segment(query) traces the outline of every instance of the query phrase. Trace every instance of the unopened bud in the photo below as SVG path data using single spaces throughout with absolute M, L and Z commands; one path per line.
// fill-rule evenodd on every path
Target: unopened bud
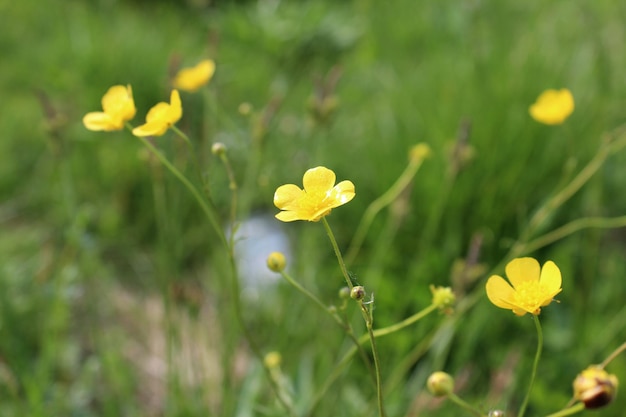
M 419 143 L 411 148 L 409 152 L 409 159 L 413 161 L 421 161 L 430 156 L 431 152 L 431 148 L 425 143 Z
M 580 373 L 573 382 L 574 398 L 579 401 L 585 403 L 585 408 L 592 409 L 603 407 L 612 401 L 616 394 L 618 386 L 617 376 L 609 374 L 602 368 L 598 366 L 592 365 L 587 368 Z
M 453 306 L 456 300 L 456 298 L 450 287 L 436 287 L 431 284 L 430 289 L 433 296 L 432 299 L 432 303 L 440 309 L 443 310 L 447 309 Z
M 488 412 L 488 417 L 504 417 L 505 415 L 504 411 L 500 410 L 492 410 Z
M 252 109 L 252 105 L 251 104 L 247 102 L 242 102 L 238 107 L 238 111 L 241 115 L 246 116 L 247 116 L 251 113 Z
M 270 270 L 274 272 L 278 272 L 279 273 L 283 271 L 286 265 L 286 261 L 285 257 L 282 253 L 278 252 L 271 252 L 267 259 L 267 265 Z
M 353 287 L 350 293 L 350 297 L 355 300 L 360 301 L 364 299 L 366 294 L 365 290 L 363 286 L 357 286 Z
M 349 296 L 350 298 L 351 291 L 349 287 L 342 287 L 339 291 L 339 298 L 342 299 L 347 299 Z
M 219 156 L 223 155 L 226 151 L 226 147 L 223 143 L 219 142 L 217 142 L 212 145 L 211 151 L 214 155 Z
M 270 369 L 276 368 L 280 366 L 282 358 L 280 353 L 275 351 L 270 351 L 272 352 L 267 353 L 264 358 L 263 361 L 265 366 Z
M 454 389 L 454 380 L 451 375 L 444 372 L 439 371 L 430 375 L 427 381 L 427 387 L 430 393 L 436 396 L 444 396 L 452 393 Z

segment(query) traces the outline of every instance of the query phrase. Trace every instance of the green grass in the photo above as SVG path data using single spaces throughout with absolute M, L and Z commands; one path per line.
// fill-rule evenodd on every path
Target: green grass
M 188 66 L 207 56 L 217 60 L 217 74 L 204 93 L 182 95 L 185 116 L 178 124 L 197 146 L 210 191 L 226 225 L 230 201 L 226 172 L 208 148 L 215 140 L 226 143 L 240 189 L 240 221 L 252 214 L 274 215 L 273 192 L 281 184 L 300 182 L 305 169 L 323 164 L 356 184 L 356 198 L 327 217 L 344 251 L 368 205 L 387 190 L 405 168 L 411 145 L 426 141 L 434 151 L 415 177 L 402 217 L 386 209 L 374 221 L 361 252 L 349 268 L 375 297 L 375 327 L 390 326 L 430 304 L 429 284 L 451 285 L 453 261 L 465 258 L 475 235 L 482 236 L 479 261 L 485 268 L 475 280 L 455 287 L 459 295 L 482 292 L 486 271 L 498 265 L 538 207 L 570 181 L 595 154 L 605 133 L 623 124 L 626 92 L 624 47 L 626 7 L 610 1 L 585 2 L 411 1 L 218 2 L 214 6 L 131 1 L 0 2 L 1 91 L 0 192 L 0 416 L 131 416 L 282 415 L 259 363 L 251 354 L 235 321 L 223 247 L 192 198 L 161 165 L 152 163 L 140 143 L 127 132 L 95 133 L 83 128 L 81 116 L 100 107 L 101 96 L 113 84 L 132 84 L 138 111 L 132 124 L 139 125 L 150 106 L 169 97 L 168 68 L 175 57 Z M 448 403 L 431 411 L 423 383 L 431 372 L 442 369 L 463 379 L 460 395 L 483 407 L 517 408 L 524 395 L 535 346 L 533 323 L 493 307 L 483 295 L 472 308 L 449 319 L 434 315 L 379 342 L 388 416 L 447 415 L 457 411 Z M 588 364 L 601 362 L 625 337 L 622 283 L 625 272 L 623 230 L 586 229 L 528 255 L 558 263 L 564 275 L 563 291 L 542 316 L 546 346 L 527 415 L 546 415 L 564 406 L 571 394 L 571 380 Z M 245 304 L 244 317 L 263 353 L 278 350 L 299 412 L 304 410 L 350 343 L 333 321 L 289 286 L 281 284 Z M 290 273 L 328 304 L 336 303 L 342 279 L 321 224 L 299 222 L 276 225 L 291 238 Z M 545 223 L 543 233 L 581 217 L 624 215 L 625 156 L 624 151 L 609 158 L 596 175 Z M 316 415 L 376 415 L 375 392 L 358 357 L 321 401 Z M 529 118 L 528 107 L 545 88 L 571 88 L 576 100 L 576 110 L 563 126 L 543 126 Z M 342 71 L 334 93 L 339 105 L 326 124 L 314 123 L 309 109 L 315 79 L 325 79 L 334 66 Z M 472 154 L 455 177 L 449 180 L 450 153 L 463 122 L 469 122 Z M 186 147 L 171 133 L 155 142 L 197 184 L 198 178 Z M 488 396 L 499 388 L 491 376 L 512 362 L 513 378 L 499 397 Z M 626 402 L 619 394 L 616 403 L 596 414 L 618 417 Z M 453 323 L 435 335 L 425 355 L 418 349 L 446 319 Z M 276 110 L 259 136 L 259 116 L 274 105 Z M 622 377 L 626 364 L 621 356 L 608 369 Z M 221 370 L 221 359 L 232 353 L 235 370 Z M 236 111 L 244 101 L 254 108 L 250 117 Z M 363 321 L 355 314 L 353 323 L 361 333 Z

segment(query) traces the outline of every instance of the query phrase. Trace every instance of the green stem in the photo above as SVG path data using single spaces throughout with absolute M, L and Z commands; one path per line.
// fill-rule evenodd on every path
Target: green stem
M 548 245 L 581 230 L 589 228 L 613 228 L 626 227 L 626 216 L 619 216 L 621 217 L 607 218 L 601 218 L 595 217 L 591 218 L 580 218 L 535 239 L 527 243 L 522 246 L 522 251 L 528 253 L 532 252 Z
M 451 393 L 447 395 L 447 398 L 453 402 L 457 405 L 474 415 L 478 417 L 484 417 L 480 410 L 476 409 L 475 407 L 468 403 L 463 400 L 455 394 Z
M 626 342 L 621 345 L 615 350 L 604 360 L 600 366 L 601 368 L 605 368 L 608 364 L 626 349 Z
M 184 185 L 196 200 L 212 226 L 218 235 L 219 239 L 225 247 L 228 247 L 228 243 L 217 219 L 217 215 L 202 196 L 194 185 L 172 164 L 169 161 L 161 152 L 154 147 L 151 142 L 144 137 L 138 137 L 141 142 L 150 150 L 171 173 Z
M 539 315 L 533 314 L 533 318 L 537 332 L 538 339 L 537 340 L 537 350 L 536 352 L 528 388 L 526 395 L 519 410 L 518 417 L 523 417 L 528 403 L 536 375 L 537 370 L 539 362 L 541 355 L 543 343 L 543 336 L 541 326 L 538 316 Z
M 358 253 L 369 229 L 375 217 L 381 210 L 395 201 L 411 182 L 422 164 L 423 159 L 412 158 L 409 164 L 404 171 L 392 186 L 381 196 L 370 204 L 366 210 L 357 228 L 348 250 L 346 257 L 346 263 L 351 265 Z
M 346 266 L 333 233 L 328 222 L 325 217 L 322 217 L 322 222 L 329 238 L 334 251 L 338 261 L 341 271 L 346 282 L 348 287 L 351 289 L 353 288 L 353 285 L 346 268 Z
M 578 403 L 570 407 L 551 414 L 546 417 L 563 417 L 575 414 L 584 410 L 586 408 L 585 407 L 584 403 Z
M 379 416 L 384 417 L 386 415 L 384 410 L 381 377 L 380 364 L 373 328 L 373 318 L 372 309 L 367 307 L 365 303 L 360 299 L 359 306 L 361 311 L 367 328 L 374 362 Z M 350 289 L 354 288 L 350 279 L 342 256 L 331 228 L 324 216 L 322 219 L 323 223 L 336 255 L 340 268 L 348 286 Z

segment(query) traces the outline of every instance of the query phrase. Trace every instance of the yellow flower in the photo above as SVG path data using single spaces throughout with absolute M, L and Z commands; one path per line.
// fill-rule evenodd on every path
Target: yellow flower
M 593 409 L 603 407 L 612 401 L 616 394 L 618 386 L 618 380 L 616 376 L 609 374 L 602 368 L 596 365 L 592 365 L 581 372 L 574 381 L 573 386 L 575 399 L 584 403 L 586 409 Z
M 556 90 L 552 89 L 548 89 L 542 93 L 534 104 L 530 106 L 529 111 L 532 118 L 541 123 L 552 125 L 562 124 L 565 120 L 574 110 L 574 99 L 572 93 L 567 89 Z
M 160 102 L 150 109 L 146 117 L 146 123 L 133 129 L 132 133 L 136 136 L 144 137 L 145 136 L 161 136 L 182 117 L 182 108 L 180 96 L 177 90 L 172 90 L 171 94 L 170 103 Z
M 174 87 L 187 92 L 194 92 L 210 81 L 215 71 L 215 61 L 207 59 L 202 61 L 194 67 L 181 69 L 174 78 L 173 83 Z
M 546 262 L 541 269 L 538 262 L 532 258 L 526 257 L 514 259 L 508 263 L 505 269 L 506 274 L 512 286 L 501 277 L 496 275 L 490 277 L 486 285 L 487 296 L 492 303 L 498 307 L 512 310 L 517 316 L 522 316 L 528 313 L 539 315 L 541 307 L 546 306 L 553 301 L 553 297 L 561 291 L 562 278 L 559 268 L 551 261 Z
M 355 195 L 355 187 L 351 181 L 345 180 L 335 185 L 336 176 L 334 172 L 327 168 L 320 166 L 306 171 L 303 177 L 304 190 L 293 184 L 281 185 L 274 194 L 274 205 L 283 211 L 276 214 L 276 218 L 284 222 L 289 222 L 298 220 L 317 221 L 330 213 L 333 208 L 343 205 L 352 200 Z
M 86 114 L 83 118 L 83 123 L 87 129 L 94 131 L 111 131 L 124 129 L 124 122 L 132 119 L 136 115 L 136 110 L 133 98 L 131 86 L 116 85 L 110 88 L 101 100 L 102 104 L 103 112 L 91 112 Z

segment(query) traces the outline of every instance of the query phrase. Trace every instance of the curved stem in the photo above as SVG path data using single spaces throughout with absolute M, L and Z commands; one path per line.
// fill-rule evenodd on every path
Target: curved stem
M 624 351 L 626 350 L 626 342 L 625 342 L 612 352 L 600 365 L 601 368 L 605 368 L 608 364 L 620 354 Z
M 212 226 L 216 232 L 222 244 L 226 247 L 228 247 L 228 243 L 217 219 L 217 215 L 214 210 L 201 195 L 195 186 L 158 150 L 154 146 L 151 142 L 144 137 L 138 137 L 141 141 L 159 160 L 188 190 L 196 200 Z
M 536 375 L 537 370 L 539 362 L 541 355 L 543 343 L 543 336 L 541 327 L 538 315 L 532 314 L 533 318 L 537 332 L 538 339 L 537 340 L 537 350 L 536 352 L 528 388 L 526 395 L 519 410 L 518 417 L 523 417 L 528 403 Z
M 577 403 L 577 404 L 549 415 L 546 417 L 563 417 L 575 414 L 584 410 L 586 408 L 585 407 L 584 403 Z
M 353 288 L 353 285 L 346 268 L 346 266 L 333 233 L 328 222 L 325 217 L 322 217 L 322 222 L 329 238 L 334 251 L 338 261 L 341 271 L 348 287 L 351 289 Z
M 385 207 L 395 201 L 402 192 L 411 182 L 422 164 L 423 158 L 411 159 L 409 164 L 404 171 L 392 186 L 381 196 L 370 204 L 366 210 L 357 228 L 346 255 L 346 260 L 347 264 L 351 264 L 359 251 L 372 222 L 378 213 Z
M 455 394 L 451 393 L 447 395 L 447 398 L 462 408 L 474 415 L 478 417 L 484 417 L 480 410 L 479 410 L 470 404 L 466 402 L 459 397 Z
M 384 417 L 385 413 L 383 405 L 383 399 L 381 377 L 380 364 L 373 328 L 373 320 L 372 307 L 368 308 L 362 300 L 359 300 L 359 306 L 367 328 L 374 362 L 379 416 Z M 331 228 L 324 216 L 322 219 L 323 223 L 336 255 L 340 268 L 348 286 L 351 290 L 353 286 L 349 276 L 342 256 Z

